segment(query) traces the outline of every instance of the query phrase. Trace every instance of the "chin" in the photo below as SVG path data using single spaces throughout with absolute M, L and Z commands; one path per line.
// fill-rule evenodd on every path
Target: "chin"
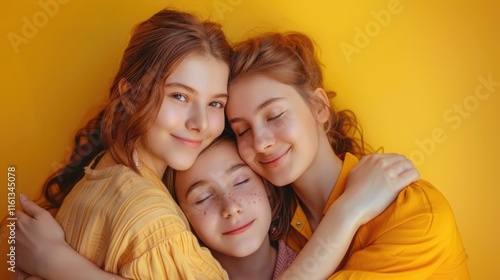
M 265 178 L 275 186 L 280 187 L 282 187 L 292 183 L 295 181 L 289 174 L 283 175 L 275 174 L 277 175 L 267 176 L 262 176 Z
M 250 255 L 254 253 L 258 250 L 260 246 L 256 245 L 254 246 L 244 246 L 244 248 L 237 248 L 240 250 L 237 250 L 233 251 L 230 255 L 241 258 L 250 256 Z
M 303 166 L 299 165 L 295 165 L 291 166 L 287 166 L 287 168 L 283 169 L 278 172 L 270 174 L 269 178 L 272 178 L 272 180 L 268 179 L 268 181 L 269 181 L 276 186 L 285 186 L 293 183 L 299 179 L 307 170 L 307 168 Z
M 180 157 L 184 160 L 180 161 L 173 162 L 168 166 L 176 170 L 180 171 L 184 171 L 188 169 L 193 165 L 196 158 L 190 159 Z

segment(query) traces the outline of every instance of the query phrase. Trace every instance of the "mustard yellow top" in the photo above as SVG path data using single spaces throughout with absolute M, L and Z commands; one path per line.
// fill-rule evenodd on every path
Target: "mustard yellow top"
M 467 263 L 467 255 L 463 246 L 452 211 L 448 203 L 441 193 L 427 182 L 421 180 L 406 187 L 391 205 L 381 214 L 363 226 L 358 230 L 346 255 L 336 272 L 330 279 L 470 279 Z M 297 202 L 297 207 L 291 223 L 291 228 L 287 236 L 287 244 L 295 250 L 300 250 L 311 236 L 312 232 L 303 210 Z M 358 159 L 351 154 L 346 154 L 339 177 L 324 209 L 324 214 L 332 204 L 344 191 L 347 177 L 352 168 L 358 163 Z
M 124 165 L 116 165 L 105 169 L 93 170 L 87 167 L 84 176 L 65 199 L 56 217 L 66 233 L 66 241 L 81 254 L 108 272 L 132 279 L 228 279 L 227 274 L 212 256 L 208 249 L 200 247 L 196 238 L 191 232 L 186 218 L 163 184 L 152 171 L 143 166 L 141 168 L 142 177 Z

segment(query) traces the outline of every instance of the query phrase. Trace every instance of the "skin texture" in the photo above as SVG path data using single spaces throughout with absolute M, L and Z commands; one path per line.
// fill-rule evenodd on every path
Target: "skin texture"
M 227 100 L 227 89 L 228 65 L 210 56 L 203 56 L 192 54 L 187 56 L 167 78 L 163 89 L 164 95 L 163 102 L 152 126 L 146 134 L 147 148 L 143 147 L 138 148 L 140 160 L 154 171 L 160 178 L 168 165 L 179 170 L 185 170 L 191 166 L 200 152 L 222 132 L 224 125 L 224 107 Z
M 307 274 L 308 279 L 324 279 L 333 273 L 348 247 L 352 238 L 359 226 L 365 223 L 383 211 L 393 200 L 402 188 L 419 178 L 418 173 L 409 160 L 399 155 L 391 154 L 375 154 L 362 158 L 357 166 L 352 170 L 347 183 L 346 191 L 338 200 L 334 202 L 323 218 L 323 222 L 318 226 L 313 236 L 287 270 L 281 275 L 279 279 L 287 279 L 291 277 L 302 279 L 303 269 L 310 262 L 311 258 L 320 254 L 321 258 L 315 258 L 318 269 L 314 271 L 315 275 Z M 125 279 L 105 272 L 72 249 L 65 241 L 64 233 L 59 225 L 49 213 L 22 195 L 20 201 L 24 211 L 18 210 L 16 214 L 18 221 L 16 256 L 23 268 L 31 274 L 41 276 L 46 279 Z M 25 274 L 16 273 L 16 279 L 24 279 Z M 327 241 L 328 247 L 324 246 Z M 251 265 L 252 270 L 256 267 Z
M 354 234 L 359 226 L 380 213 L 390 204 L 403 187 L 418 179 L 419 175 L 409 160 L 395 154 L 373 155 L 363 158 L 348 181 L 346 192 L 334 203 L 323 217 L 322 211 L 329 193 L 338 176 L 342 162 L 334 153 L 327 139 L 323 126 L 328 116 L 328 101 L 322 89 L 317 89 L 312 92 L 322 102 L 310 107 L 291 87 L 261 76 L 261 80 L 250 80 L 247 90 L 251 90 L 252 100 L 240 101 L 237 93 L 244 90 L 236 83 L 231 86 L 227 114 L 233 128 L 238 135 L 238 149 L 243 160 L 258 173 L 277 185 L 291 184 L 301 201 L 315 233 L 296 259 L 281 278 L 299 276 L 295 272 L 306 266 L 311 256 L 315 256 L 327 239 L 331 249 L 326 258 L 315 260 L 319 269 L 308 275 L 309 279 L 323 279 L 332 274 L 346 251 Z M 19 215 L 20 230 L 16 236 L 20 242 L 26 244 L 19 252 L 18 259 L 46 260 L 33 266 L 22 267 L 31 273 L 49 279 L 67 278 L 76 279 L 106 279 L 113 276 L 105 273 L 72 250 L 62 238 L 50 237 L 53 227 L 46 227 L 51 217 L 35 205 L 30 205 L 26 215 Z M 139 156 L 142 162 L 155 170 L 160 176 L 167 165 L 180 169 L 186 169 L 194 162 L 201 146 L 205 146 L 219 134 L 202 135 L 203 121 L 196 121 L 199 115 L 186 113 L 185 117 L 171 126 L 157 120 L 149 133 L 157 135 L 161 141 L 152 144 L 159 151 L 146 154 L 146 149 L 139 149 Z M 201 108 L 210 112 L 216 100 L 208 98 L 199 103 L 190 95 L 183 95 L 174 90 L 168 97 L 181 104 L 187 100 L 187 108 Z M 175 144 L 176 150 L 167 145 L 178 140 L 175 136 L 187 137 L 183 134 L 177 135 L 179 131 L 207 138 L 199 146 L 193 147 L 193 142 Z M 229 206 L 233 213 L 238 213 L 237 201 L 233 195 L 222 195 L 218 203 Z M 277 100 L 260 111 L 255 110 L 267 101 L 272 94 Z M 214 95 L 221 93 L 218 88 L 208 92 Z M 252 84 L 258 82 L 260 87 L 253 88 Z M 162 153 L 162 147 L 172 153 Z M 209 121 L 206 130 L 212 130 Z M 224 233 L 227 229 L 217 230 Z
M 291 184 L 295 192 L 305 207 L 306 214 L 314 230 L 323 217 L 323 208 L 340 171 L 343 162 L 336 156 L 329 142 L 324 128 L 329 116 L 329 103 L 325 92 L 320 88 L 306 93 L 318 101 L 307 103 L 295 88 L 263 75 L 255 74 L 233 81 L 229 89 L 229 98 L 226 113 L 232 128 L 236 132 L 239 152 L 243 160 L 260 175 L 278 186 Z
M 164 96 L 160 109 L 150 128 L 144 136 L 147 145 L 137 147 L 139 163 L 153 170 L 160 179 L 168 165 L 180 169 L 187 169 L 193 164 L 199 153 L 213 141 L 222 131 L 224 127 L 224 108 L 227 98 L 227 91 L 228 65 L 224 62 L 209 56 L 203 56 L 196 54 L 187 55 L 165 80 L 165 87 L 161 89 Z M 80 263 L 86 263 L 82 267 L 82 271 L 89 271 L 87 275 L 78 274 L 79 279 L 99 279 L 98 275 L 104 275 L 106 280 L 112 276 L 99 269 L 90 269 L 96 268 L 94 264 L 82 259 L 74 254 L 74 250 L 64 242 L 64 233 L 60 227 L 47 212 L 31 205 L 34 210 L 26 212 L 37 216 L 18 215 L 25 218 L 19 230 L 20 242 L 28 246 L 20 249 L 19 261 L 25 264 L 21 268 L 32 274 L 48 279 L 77 279 L 75 267 L 79 262 L 73 259 L 79 259 Z M 38 232 L 38 237 L 53 245 L 49 247 L 42 247 L 34 249 L 36 245 L 34 240 L 25 239 L 23 234 L 28 234 L 32 232 Z M 102 169 L 117 164 L 107 152 L 95 168 Z M 44 225 L 57 225 L 59 233 L 52 235 Z M 60 265 L 65 269 L 46 269 L 52 262 Z M 32 256 L 40 261 L 21 261 Z M 63 259 L 66 265 L 62 265 L 59 258 Z M 126 81 L 121 86 L 126 87 Z
M 267 235 L 271 221 L 271 208 L 263 182 L 238 156 L 234 144 L 228 143 L 219 143 L 200 155 L 194 165 L 186 171 L 177 173 L 175 188 L 180 204 L 195 232 L 202 242 L 214 251 L 238 257 L 242 257 L 254 252 L 263 242 Z
M 272 216 L 270 203 L 265 186 L 261 178 L 257 175 L 242 161 L 237 152 L 235 143 L 224 141 L 218 143 L 202 152 L 190 169 L 176 173 L 175 191 L 180 205 L 200 241 L 208 247 L 214 256 L 227 271 L 230 279 L 236 279 L 244 275 L 249 279 L 261 278 L 266 279 L 272 278 L 273 266 L 268 264 L 276 263 L 276 251 L 271 245 L 268 234 Z
M 317 155 L 319 139 L 318 127 L 320 124 L 307 105 L 293 87 L 278 82 L 265 76 L 255 75 L 237 81 L 230 86 L 230 96 L 226 112 L 232 128 L 237 135 L 239 152 L 244 161 L 256 172 L 276 185 L 281 186 L 297 180 L 298 176 L 310 165 Z

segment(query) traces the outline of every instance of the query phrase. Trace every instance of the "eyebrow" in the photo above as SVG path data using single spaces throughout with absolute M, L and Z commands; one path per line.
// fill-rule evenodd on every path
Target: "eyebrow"
M 283 97 L 274 97 L 276 98 L 271 98 L 262 103 L 255 109 L 254 114 L 256 114 L 272 104 L 278 101 L 283 99 Z M 236 122 L 243 121 L 243 119 L 238 117 L 237 117 L 229 120 L 230 123 L 234 123 Z
M 247 167 L 249 166 L 243 163 L 237 163 L 233 165 L 224 172 L 225 175 L 230 174 L 231 174 L 242 168 Z M 189 194 L 191 192 L 197 188 L 202 186 L 208 183 L 208 181 L 206 180 L 201 180 L 197 181 L 190 186 L 185 195 L 186 198 Z
M 180 83 L 169 83 L 164 86 L 166 87 L 174 87 L 181 88 L 193 94 L 198 94 L 198 91 L 197 91 L 191 87 L 188 86 Z M 228 98 L 228 93 L 218 93 L 213 96 L 213 98 Z

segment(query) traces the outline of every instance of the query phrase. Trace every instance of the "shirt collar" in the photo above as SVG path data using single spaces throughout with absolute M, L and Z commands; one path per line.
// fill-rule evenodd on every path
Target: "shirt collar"
M 356 157 L 350 153 L 346 153 L 346 154 L 339 156 L 343 161 L 342 167 L 340 173 L 328 199 L 323 211 L 323 216 L 337 198 L 338 199 L 345 189 L 347 178 L 350 172 L 359 161 L 357 157 Z M 296 203 L 296 209 L 290 224 L 295 230 L 308 239 L 312 236 L 312 231 L 304 211 L 301 207 L 299 203 Z

